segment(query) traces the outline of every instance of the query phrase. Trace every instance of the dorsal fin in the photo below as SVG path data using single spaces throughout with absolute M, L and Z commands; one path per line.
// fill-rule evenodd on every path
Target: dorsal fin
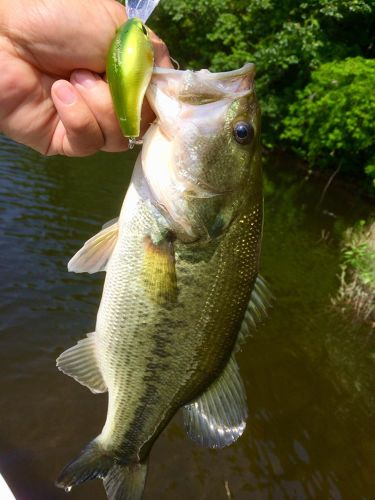
M 199 398 L 183 408 L 184 422 L 188 436 L 194 441 L 206 447 L 215 448 L 221 448 L 229 445 L 236 441 L 242 434 L 246 426 L 247 413 L 246 392 L 240 375 L 238 366 L 233 353 L 227 365 L 220 375 Z M 234 348 L 234 353 L 238 351 L 245 340 L 256 327 L 267 316 L 267 310 L 270 306 L 273 298 L 263 278 L 258 276 L 241 326 L 236 344 Z
M 183 408 L 184 420 L 185 428 L 189 437 L 202 446 L 212 448 L 222 448 L 228 446 L 237 440 L 242 434 L 246 426 L 247 413 L 246 394 L 237 363 L 232 355 L 227 365 L 221 374 L 208 388 L 201 396 L 191 403 Z
M 261 323 L 266 319 L 268 310 L 271 306 L 273 300 L 273 296 L 270 291 L 266 282 L 260 275 L 258 275 L 255 282 L 253 290 L 251 294 L 249 303 L 242 323 L 240 329 L 235 347 L 234 352 L 238 352 L 246 340 L 258 326 Z

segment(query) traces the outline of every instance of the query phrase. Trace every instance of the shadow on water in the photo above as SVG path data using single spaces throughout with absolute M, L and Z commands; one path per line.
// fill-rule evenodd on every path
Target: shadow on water
M 329 309 L 330 298 L 338 288 L 338 244 L 342 230 L 369 213 L 369 207 L 344 191 L 332 188 L 319 211 L 315 207 L 324 186 L 315 181 L 305 181 L 301 175 L 286 165 L 267 162 L 265 179 L 266 213 L 261 271 L 270 282 L 276 300 L 268 322 L 255 333 L 238 357 L 248 393 L 250 419 L 244 435 L 233 447 L 218 451 L 202 450 L 186 439 L 178 414 L 158 440 L 152 453 L 145 498 L 225 500 L 230 490 L 233 499 L 374 499 L 375 439 L 373 429 L 374 409 L 374 340 L 365 329 L 355 329 Z M 60 468 L 100 431 L 106 413 L 106 396 L 96 396 L 55 370 L 55 357 L 93 328 L 104 276 L 70 275 L 65 264 L 83 242 L 100 228 L 103 223 L 118 214 L 136 153 L 124 155 L 98 155 L 91 159 L 43 158 L 27 149 L 0 138 L 0 273 L 0 353 L 1 379 L 0 468 L 19 500 L 105 499 L 100 481 L 82 485 L 68 495 L 52 484 Z

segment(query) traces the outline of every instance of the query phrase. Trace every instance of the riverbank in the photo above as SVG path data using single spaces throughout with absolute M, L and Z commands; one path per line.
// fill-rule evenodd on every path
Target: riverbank
M 304 173 L 307 179 L 314 179 L 320 183 L 324 183 L 324 187 L 326 191 L 324 195 L 329 195 L 329 189 L 334 186 L 338 189 L 343 190 L 348 196 L 352 196 L 358 199 L 362 199 L 366 202 L 375 202 L 375 188 L 370 185 L 367 178 L 365 178 L 361 175 L 354 176 L 346 172 L 341 172 L 340 170 L 327 168 L 323 170 L 312 168 L 307 161 L 300 158 L 292 151 L 280 148 L 268 149 L 263 147 L 263 154 L 267 162 L 271 164 L 277 168 L 281 168 L 286 165 Z M 372 212 L 375 214 L 375 210 Z
M 334 209 L 329 209 L 331 192 L 335 197 L 340 196 L 354 205 L 364 203 L 368 204 L 368 210 L 362 212 L 350 226 L 345 226 L 338 223 L 334 230 L 336 240 L 340 250 L 340 268 L 337 275 L 339 282 L 338 292 L 330 300 L 337 310 L 353 324 L 363 323 L 372 330 L 375 325 L 374 299 L 375 291 L 375 225 L 372 221 L 375 215 L 375 211 L 371 208 L 371 204 L 375 198 L 375 192 L 370 194 L 358 180 L 348 176 L 334 176 L 335 172 L 311 170 L 307 163 L 297 157 L 292 153 L 280 150 L 264 151 L 265 163 L 274 170 L 281 172 L 287 167 L 288 170 L 295 169 L 297 175 L 302 174 L 302 179 L 305 184 L 313 183 L 320 186 L 320 193 L 311 207 L 314 211 L 321 212 L 340 222 L 340 213 L 336 213 Z M 329 239 L 333 234 L 325 233 L 322 239 Z

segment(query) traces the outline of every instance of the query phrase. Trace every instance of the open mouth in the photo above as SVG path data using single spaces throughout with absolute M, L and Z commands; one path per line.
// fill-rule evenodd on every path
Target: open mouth
M 151 88 L 159 86 L 162 91 L 171 96 L 177 97 L 180 102 L 193 105 L 199 105 L 211 103 L 223 99 L 236 99 L 250 94 L 253 90 L 253 82 L 255 75 L 255 64 L 249 63 L 236 70 L 215 73 L 205 69 L 197 71 L 185 70 L 178 70 L 171 68 L 163 68 L 155 67 L 153 71 L 153 75 L 150 86 Z
M 188 71 L 194 74 L 204 74 L 205 78 L 210 78 L 224 80 L 235 78 L 243 76 L 255 76 L 255 65 L 252 63 L 246 63 L 244 66 L 238 69 L 229 71 L 221 72 L 211 72 L 207 69 L 195 71 L 189 70 L 181 70 L 170 68 L 154 67 L 153 73 L 154 75 L 175 74 L 182 74 Z

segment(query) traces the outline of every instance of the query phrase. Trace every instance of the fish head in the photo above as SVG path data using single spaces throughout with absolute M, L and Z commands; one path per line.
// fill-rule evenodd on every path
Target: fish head
M 157 121 L 145 137 L 142 158 L 144 172 L 158 203 L 164 207 L 172 219 L 194 238 L 211 237 L 223 231 L 235 217 L 244 201 L 251 195 L 254 175 L 258 168 L 260 144 L 260 113 L 254 90 L 255 66 L 247 63 L 243 68 L 231 72 L 214 73 L 204 70 L 195 72 L 156 68 L 147 92 L 147 97 L 157 117 Z

